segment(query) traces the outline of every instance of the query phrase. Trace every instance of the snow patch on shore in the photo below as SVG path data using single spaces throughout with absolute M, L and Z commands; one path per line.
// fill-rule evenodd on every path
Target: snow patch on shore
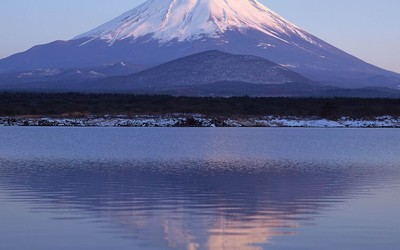
M 352 119 L 347 117 L 343 117 L 339 119 L 329 119 L 314 117 L 303 118 L 301 117 L 282 117 L 274 116 L 252 117 L 243 118 L 209 117 L 197 114 L 171 114 L 162 116 L 150 115 L 134 116 L 130 117 L 126 116 L 111 116 L 107 115 L 102 117 L 68 118 L 50 118 L 0 117 L 0 126 L 51 126 L 74 127 L 293 127 L 316 128 L 400 128 L 400 118 L 396 118 L 391 116 L 385 116 L 368 119 Z

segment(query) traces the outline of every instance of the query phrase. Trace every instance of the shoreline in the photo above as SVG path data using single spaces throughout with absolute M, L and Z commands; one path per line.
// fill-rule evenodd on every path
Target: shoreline
M 305 128 L 400 128 L 400 117 L 385 116 L 369 118 L 361 118 L 357 119 L 345 117 L 330 119 L 319 117 L 272 116 L 242 117 L 209 117 L 204 115 L 194 114 L 172 114 L 168 115 L 149 115 L 127 116 L 123 115 L 115 116 L 108 115 L 102 116 L 92 116 L 75 118 L 51 117 L 0 117 L 0 126 L 21 126 L 44 127 L 257 127 L 276 128 L 280 127 Z

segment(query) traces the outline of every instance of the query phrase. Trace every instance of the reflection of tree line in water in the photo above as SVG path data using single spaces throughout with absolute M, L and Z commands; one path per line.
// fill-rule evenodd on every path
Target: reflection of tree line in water
M 124 228 L 124 233 L 150 244 L 158 245 L 174 249 L 262 249 L 251 245 L 266 243 L 274 236 L 293 233 L 293 228 L 300 226 L 300 220 L 312 220 L 314 216 L 344 199 L 360 194 L 363 188 L 372 184 L 378 186 L 381 181 L 388 180 L 392 174 L 381 169 L 367 166 L 343 166 L 307 165 L 284 163 L 243 162 L 229 163 L 207 162 L 125 162 L 117 163 L 95 162 L 13 162 L 1 161 L 0 166 L 0 188 L 14 191 L 25 201 L 48 205 L 55 209 L 82 209 L 93 217 L 112 221 Z
M 118 94 L 89 94 L 67 93 L 0 93 L 0 116 L 14 116 L 27 115 L 32 117 L 37 116 L 59 116 L 77 118 L 93 115 L 151 115 L 181 113 L 187 113 L 217 116 L 234 116 L 271 115 L 308 117 L 313 116 L 332 118 L 342 117 L 363 118 L 389 115 L 397 117 L 400 115 L 400 99 L 371 99 L 349 98 L 259 98 L 241 97 L 224 98 L 198 97 L 182 97 Z

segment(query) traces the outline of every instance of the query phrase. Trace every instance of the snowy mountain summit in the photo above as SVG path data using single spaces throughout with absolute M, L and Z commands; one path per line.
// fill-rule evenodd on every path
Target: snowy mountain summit
M 244 33 L 248 30 L 255 30 L 282 41 L 288 43 L 287 37 L 298 36 L 309 42 L 319 44 L 311 35 L 292 24 L 257 1 L 252 0 L 150 0 L 136 8 L 93 30 L 76 37 L 75 39 L 91 37 L 90 38 L 99 38 L 111 42 L 131 38 L 136 38 L 149 35 L 163 42 L 167 42 L 175 39 L 180 42 L 185 41 L 192 41 L 203 37 L 214 38 L 220 38 L 222 34 L 228 31 L 238 31 Z
M 57 41 L 47 44 L 36 46 L 25 52 L 16 54 L 0 61 L 0 73 L 29 72 L 38 69 L 78 69 L 82 71 L 89 68 L 102 69 L 125 62 L 139 69 L 150 68 L 174 60 L 203 52 L 215 50 L 236 55 L 257 56 L 289 69 L 313 81 L 324 85 L 345 88 L 377 87 L 400 88 L 400 75 L 377 67 L 367 63 L 335 47 L 289 22 L 256 0 L 147 0 L 143 4 L 96 28 L 67 41 Z

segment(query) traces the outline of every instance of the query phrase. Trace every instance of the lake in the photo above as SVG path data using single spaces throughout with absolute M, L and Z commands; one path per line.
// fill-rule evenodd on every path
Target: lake
M 319 249 L 374 249 L 400 249 L 400 129 L 371 129 L 207 128 L 64 128 L 0 127 L 0 249 L 10 250 L 29 249 L 48 250 L 59 249 L 165 249 L 206 250 Z

